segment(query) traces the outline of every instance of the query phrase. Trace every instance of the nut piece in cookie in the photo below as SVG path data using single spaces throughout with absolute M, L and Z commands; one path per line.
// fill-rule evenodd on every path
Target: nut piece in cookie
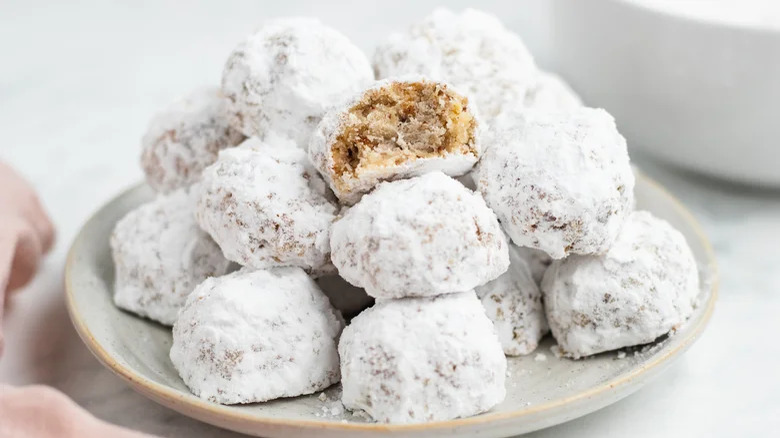
M 382 300 L 356 317 L 343 333 L 339 345 L 343 389 L 342 402 L 350 410 L 362 409 L 378 422 L 389 423 L 414 423 L 445 420 L 474 415 L 487 411 L 505 398 L 505 377 L 507 362 L 491 323 L 473 291 L 430 298 L 408 298 L 397 300 Z
M 341 276 L 354 285 L 365 288 L 367 293 L 376 298 L 398 298 L 410 296 L 427 296 L 468 291 L 503 274 L 509 265 L 507 243 L 494 213 L 487 207 L 479 194 L 472 192 L 455 180 L 438 171 L 415 178 L 382 183 L 356 205 L 348 209 L 334 224 L 331 236 L 332 259 Z
M 613 246 L 602 256 L 573 256 L 553 263 L 545 275 L 542 285 L 548 321 L 560 348 L 566 356 L 577 358 L 624 347 L 648 343 L 680 326 L 692 313 L 699 290 L 699 277 L 694 257 L 684 237 L 665 221 L 652 216 L 649 212 L 639 211 L 630 215 Z
M 194 217 L 195 200 L 186 187 L 165 195 L 159 195 L 156 199 L 137 208 L 126 215 L 116 224 L 110 240 L 115 269 L 114 301 L 118 307 L 167 325 L 174 324 L 180 309 L 195 286 L 207 278 L 222 275 L 228 272 L 231 264 L 223 255 L 216 243 L 198 227 Z
M 244 404 L 314 393 L 339 381 L 339 360 L 336 342 L 345 323 L 313 281 L 299 268 L 276 268 L 269 270 L 253 271 L 246 269 L 221 277 L 206 280 L 193 291 L 174 326 L 170 359 L 185 383 L 195 395 L 219 404 Z
M 602 254 L 610 247 L 625 219 L 633 208 L 634 175 L 630 166 L 625 140 L 618 132 L 613 118 L 602 109 L 580 108 L 572 111 L 551 113 L 527 110 L 518 111 L 514 123 L 493 130 L 492 142 L 475 170 L 475 181 L 486 202 L 495 212 L 504 228 L 516 245 L 542 250 L 557 260 L 571 254 Z
M 469 171 L 478 160 L 480 152 L 477 136 L 478 123 L 469 101 L 446 84 L 423 79 L 400 79 L 382 81 L 348 101 L 343 107 L 333 110 L 325 116 L 312 137 L 309 149 L 310 159 L 323 175 L 342 202 L 352 204 L 381 181 L 411 177 L 435 170 L 440 170 L 450 175 L 460 175 Z
M 237 145 L 245 139 L 244 135 L 229 126 L 226 111 L 227 101 L 217 87 L 196 90 L 155 115 L 151 120 L 142 141 L 142 153 L 141 162 L 148 184 L 158 192 L 169 192 L 178 188 L 188 186 L 200 179 L 202 170 L 216 160 L 220 150 Z
M 293 139 L 299 147 L 305 148 L 312 132 L 327 109 L 343 100 L 345 95 L 350 95 L 368 86 L 374 79 L 370 63 L 364 54 L 341 33 L 312 18 L 283 18 L 267 21 L 259 31 L 249 36 L 233 50 L 225 65 L 222 78 L 222 90 L 229 100 L 229 119 L 232 126 L 246 135 L 262 137 L 273 131 Z
M 419 74 L 449 83 L 461 90 L 475 103 L 480 113 L 489 124 L 507 107 L 523 103 L 527 92 L 534 82 L 537 70 L 533 59 L 521 40 L 516 34 L 506 29 L 496 17 L 478 10 L 466 9 L 458 14 L 441 7 L 406 30 L 392 35 L 378 46 L 373 59 L 374 69 L 379 79 L 409 74 Z
M 507 356 L 527 355 L 535 350 L 543 336 L 549 331 L 542 302 L 542 295 L 537 284 L 532 275 L 531 262 L 531 252 L 510 244 L 509 252 L 511 261 L 509 269 L 499 277 L 492 281 L 475 289 L 476 294 L 480 298 L 488 317 L 493 321 L 504 351 Z
M 242 265 L 258 269 L 282 266 L 299 266 L 314 274 L 321 274 L 333 269 L 330 265 L 329 235 L 332 222 L 337 212 L 337 203 L 321 177 L 308 161 L 305 151 L 295 147 L 291 141 L 274 135 L 262 140 L 251 138 L 238 147 L 223 151 L 216 162 L 204 171 L 197 209 L 197 218 L 200 226 L 214 238 L 227 258 Z

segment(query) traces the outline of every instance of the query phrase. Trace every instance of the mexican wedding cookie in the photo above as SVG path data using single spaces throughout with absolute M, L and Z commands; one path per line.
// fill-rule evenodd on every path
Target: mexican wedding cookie
M 496 17 L 473 9 L 467 9 L 458 14 L 446 9 L 437 9 L 430 15 L 404 32 L 394 34 L 377 47 L 373 61 L 375 70 L 379 79 L 409 74 L 420 74 L 436 80 L 443 80 L 463 90 L 469 98 L 475 100 L 480 113 L 489 122 L 507 107 L 517 103 L 522 103 L 529 88 L 534 82 L 537 70 L 530 54 L 518 36 L 506 29 Z
M 264 137 L 269 131 L 275 131 L 294 139 L 302 147 L 306 147 L 309 137 L 327 108 L 369 85 L 374 79 L 370 63 L 363 53 L 339 32 L 322 24 L 319 20 L 304 18 L 288 18 L 268 21 L 258 32 L 245 39 L 230 55 L 223 71 L 222 88 L 229 101 L 229 116 L 231 125 L 246 135 Z
M 309 162 L 304 151 L 294 146 L 291 141 L 274 135 L 262 140 L 251 138 L 238 147 L 223 151 L 216 163 L 204 171 L 197 211 L 197 218 L 202 228 L 210 234 L 219 245 L 227 258 L 243 265 L 258 269 L 280 266 L 299 266 L 310 272 L 318 272 L 330 265 L 329 236 L 331 225 L 337 211 L 336 202 L 323 180 Z
M 634 176 L 630 166 L 625 140 L 617 131 L 614 119 L 602 109 L 581 108 L 573 111 L 552 113 L 533 111 L 519 111 L 514 124 L 495 131 L 493 144 L 485 153 L 475 172 L 475 181 L 486 202 L 494 211 L 515 244 L 541 250 L 558 260 L 570 254 L 595 254 L 605 252 L 613 242 L 624 220 L 632 209 L 633 203 Z
M 630 215 L 613 246 L 603 256 L 574 256 L 553 263 L 546 273 L 542 286 L 548 320 L 553 334 L 562 352 L 569 357 L 577 358 L 624 347 L 648 343 L 677 328 L 691 315 L 699 290 L 699 279 L 695 259 L 684 237 L 668 223 L 645 212 L 635 212 Z
M 435 170 L 440 170 L 450 175 L 461 175 L 469 171 L 478 160 L 480 153 L 477 136 L 477 121 L 467 99 L 445 84 L 422 79 L 382 81 L 348 101 L 343 107 L 327 113 L 313 135 L 308 149 L 311 160 L 329 183 L 334 192 L 343 203 L 352 204 L 381 181 L 411 177 Z
M 227 116 L 227 101 L 218 88 L 203 88 L 195 91 L 154 116 L 150 122 L 147 131 L 142 140 L 142 155 L 141 160 L 148 184 L 159 192 L 169 192 L 180 187 L 188 186 L 200 179 L 202 170 L 216 160 L 220 150 L 237 145 L 245 139 L 244 135 L 229 126 Z
M 245 269 L 223 277 L 206 280 L 193 291 L 174 326 L 170 359 L 185 383 L 196 396 L 221 404 L 243 404 L 308 394 L 321 390 L 339 381 L 338 339 L 344 322 L 313 281 L 299 268 L 277 268 L 270 270 L 249 271 Z
M 231 266 L 214 241 L 198 227 L 194 217 L 194 200 L 187 189 L 181 189 L 166 195 L 160 195 L 153 201 L 143 205 L 129 213 L 117 223 L 110 240 L 115 269 L 115 281 L 114 300 L 118 307 L 171 326 L 175 321 L 179 311 L 194 288 L 205 279 L 226 274 Z
M 526 355 L 535 350 L 542 337 L 549 331 L 542 302 L 542 295 L 537 284 L 532 275 L 530 253 L 514 245 L 510 245 L 509 253 L 511 262 L 508 271 L 496 279 L 482 286 L 477 287 L 475 291 L 480 299 L 488 317 L 493 321 L 505 354 L 509 356 Z
M 481 197 L 441 172 L 434 172 L 416 178 L 382 183 L 353 207 L 347 210 L 333 226 L 331 238 L 332 259 L 341 276 L 354 285 L 365 288 L 367 293 L 376 298 L 398 298 L 410 296 L 427 296 L 468 291 L 497 277 L 506 271 L 509 264 L 507 243 L 495 215 L 485 204 Z
M 391 423 L 414 423 L 445 420 L 474 415 L 487 411 L 505 398 L 505 377 L 507 362 L 491 323 L 473 292 L 426 298 L 411 298 L 381 301 L 357 316 L 343 332 L 339 345 L 343 393 L 341 402 L 350 410 L 362 409 L 378 422 Z

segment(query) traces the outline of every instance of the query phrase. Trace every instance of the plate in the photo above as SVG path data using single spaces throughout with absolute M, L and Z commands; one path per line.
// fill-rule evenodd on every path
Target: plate
M 390 425 L 371 423 L 366 418 L 342 411 L 338 402 L 340 390 L 338 384 L 325 391 L 326 399 L 318 394 L 249 405 L 223 406 L 200 399 L 189 392 L 169 360 L 168 354 L 171 343 L 170 329 L 117 309 L 112 302 L 114 271 L 108 241 L 114 225 L 124 214 L 154 196 L 145 184 L 135 187 L 121 194 L 102 208 L 86 223 L 73 243 L 67 262 L 65 276 L 67 303 L 72 322 L 84 342 L 100 362 L 145 396 L 180 413 L 217 426 L 252 435 L 270 437 L 407 437 L 452 437 L 465 436 L 504 437 L 537 430 L 582 416 L 615 402 L 635 391 L 687 349 L 703 331 L 712 313 L 717 293 L 715 277 L 716 267 L 711 247 L 697 223 L 686 209 L 657 183 L 638 173 L 636 192 L 638 208 L 648 210 L 670 222 L 685 235 L 699 264 L 703 285 L 696 311 L 686 324 L 674 334 L 643 347 L 601 354 L 589 359 L 575 361 L 556 357 L 553 352 L 554 341 L 549 337 L 529 356 L 509 359 L 506 400 L 489 412 L 469 418 L 410 425 Z

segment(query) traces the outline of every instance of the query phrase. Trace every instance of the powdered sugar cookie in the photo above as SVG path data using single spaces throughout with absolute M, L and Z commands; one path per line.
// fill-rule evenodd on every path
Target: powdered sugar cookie
M 549 331 L 542 302 L 542 295 L 532 273 L 525 249 L 510 244 L 509 254 L 511 263 L 508 270 L 496 279 L 482 286 L 477 287 L 475 291 L 480 299 L 488 317 L 493 321 L 505 354 L 509 356 L 526 355 L 535 350 L 542 337 Z
M 416 178 L 382 183 L 353 207 L 347 210 L 333 226 L 331 238 L 332 259 L 341 276 L 354 285 L 365 288 L 368 294 L 377 298 L 397 298 L 409 296 L 425 296 L 468 291 L 495 278 L 507 270 L 509 261 L 506 241 L 494 214 L 485 204 L 481 197 L 441 172 L 434 172 Z
M 342 402 L 349 409 L 362 409 L 377 421 L 387 423 L 414 423 L 443 420 L 474 415 L 488 410 L 503 400 L 505 395 L 506 360 L 491 323 L 473 292 L 426 298 L 409 298 L 397 300 L 382 300 L 356 317 L 343 333 L 339 345 L 343 389 Z
M 219 245 L 227 258 L 245 266 L 259 269 L 278 266 L 299 266 L 313 273 L 327 272 L 330 263 L 329 236 L 331 225 L 337 211 L 337 204 L 321 177 L 308 161 L 304 151 L 295 147 L 290 140 L 270 135 L 265 141 L 251 138 L 238 147 L 222 151 L 216 163 L 204 171 L 197 211 L 197 218 L 202 228 L 210 234 Z
M 592 254 L 605 252 L 614 240 L 625 218 L 633 208 L 634 177 L 629 162 L 625 139 L 618 133 L 613 118 L 602 109 L 581 108 L 569 112 L 551 113 L 525 110 L 513 126 L 495 130 L 493 143 L 485 153 L 475 171 L 475 181 L 486 202 L 494 211 L 515 244 L 542 250 L 558 260 L 570 254 Z
M 312 393 L 323 389 L 339 381 L 339 363 L 337 343 L 344 322 L 313 281 L 299 268 L 276 268 L 271 270 L 252 271 L 247 269 L 222 277 L 209 279 L 198 286 L 189 298 L 173 330 L 173 343 L 169 357 L 187 386 L 197 396 L 221 404 L 251 403 Z
M 455 85 L 476 103 L 480 113 L 489 123 L 507 107 L 524 101 L 527 92 L 534 83 L 537 69 L 530 54 L 518 36 L 507 30 L 496 17 L 477 10 L 467 9 L 459 14 L 440 7 L 420 22 L 413 25 L 404 32 L 394 34 L 377 47 L 373 61 L 377 77 L 381 79 L 408 74 L 419 74 Z
M 695 259 L 683 236 L 666 222 L 642 211 L 630 215 L 612 247 L 603 256 L 574 256 L 553 263 L 546 274 L 542 284 L 548 320 L 554 336 L 565 355 L 576 358 L 623 347 L 648 343 L 678 327 L 691 315 L 699 289 L 699 279 Z
M 449 175 L 460 175 L 469 171 L 478 160 L 480 154 L 477 119 L 467 99 L 445 84 L 420 78 L 405 78 L 396 80 L 385 80 L 352 98 L 342 107 L 326 114 L 312 137 L 309 149 L 310 159 L 329 183 L 334 192 L 343 203 L 352 204 L 381 181 L 411 177 L 435 170 L 440 170 Z
M 231 54 L 225 66 L 222 79 L 222 89 L 230 102 L 230 124 L 246 135 L 263 137 L 271 130 L 295 140 L 304 149 L 310 136 L 326 109 L 369 85 L 374 79 L 370 63 L 363 53 L 341 33 L 312 18 L 284 18 L 267 21 L 260 30 L 246 38 Z
M 114 301 L 118 307 L 157 321 L 166 325 L 172 325 L 187 297 L 198 284 L 207 278 L 226 274 L 230 268 L 230 263 L 210 237 L 198 227 L 194 217 L 194 200 L 188 189 L 180 189 L 167 195 L 162 195 L 130 212 L 116 224 L 110 240 L 115 269 Z
M 142 153 L 141 162 L 148 183 L 158 192 L 169 192 L 178 188 L 188 186 L 199 180 L 202 170 L 215 161 L 220 150 L 237 145 L 245 139 L 244 135 L 229 126 L 227 118 L 226 100 L 217 87 L 196 90 L 155 115 L 150 122 L 142 141 Z

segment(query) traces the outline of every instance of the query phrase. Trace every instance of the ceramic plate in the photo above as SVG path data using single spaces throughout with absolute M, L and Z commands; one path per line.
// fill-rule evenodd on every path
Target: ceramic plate
M 217 426 L 253 435 L 271 437 L 372 437 L 465 436 L 504 437 L 540 429 L 587 414 L 617 401 L 635 391 L 689 347 L 704 329 L 712 313 L 716 297 L 715 264 L 711 248 L 696 222 L 680 203 L 653 181 L 638 174 L 636 193 L 639 208 L 648 210 L 671 223 L 685 235 L 699 263 L 703 287 L 695 314 L 676 334 L 640 348 L 602 354 L 586 360 L 575 361 L 555 357 L 551 350 L 555 342 L 548 337 L 531 356 L 509 359 L 506 400 L 489 412 L 473 417 L 449 421 L 410 425 L 387 425 L 368 422 L 365 418 L 342 411 L 338 402 L 340 389 L 337 385 L 325 391 L 326 401 L 319 394 L 242 406 L 222 406 L 197 398 L 189 392 L 173 367 L 168 356 L 171 340 L 170 329 L 117 309 L 111 300 L 114 272 L 108 241 L 114 224 L 127 212 L 153 196 L 148 186 L 138 186 L 118 196 L 99 211 L 86 223 L 72 246 L 66 269 L 66 288 L 68 308 L 74 325 L 87 346 L 103 364 L 149 398 L 183 414 Z

